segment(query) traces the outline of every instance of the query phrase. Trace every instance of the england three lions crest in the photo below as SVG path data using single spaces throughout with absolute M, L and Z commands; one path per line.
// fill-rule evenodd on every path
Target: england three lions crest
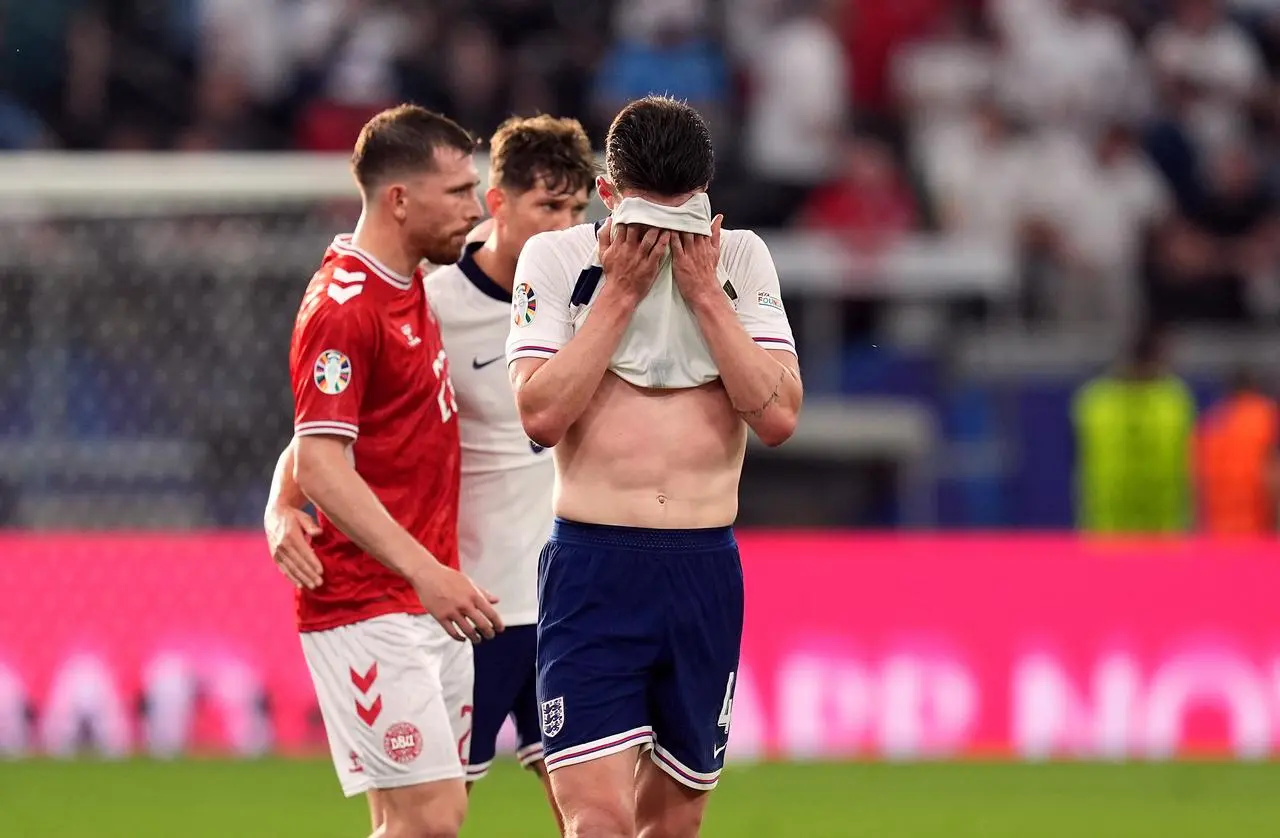
M 565 718 L 564 703 L 563 697 L 558 697 L 541 703 L 541 726 L 543 734 L 548 737 L 554 737 L 562 730 Z

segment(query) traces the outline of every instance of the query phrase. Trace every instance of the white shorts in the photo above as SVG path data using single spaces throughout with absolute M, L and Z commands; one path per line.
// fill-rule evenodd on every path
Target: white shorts
M 329 630 L 301 633 L 301 644 L 314 684 L 333 759 L 344 794 L 349 797 L 374 789 L 396 788 L 464 776 L 472 721 L 473 664 L 471 643 L 455 641 L 428 615 L 392 614 Z

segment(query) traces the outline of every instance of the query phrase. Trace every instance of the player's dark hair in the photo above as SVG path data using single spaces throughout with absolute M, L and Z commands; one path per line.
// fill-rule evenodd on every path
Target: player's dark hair
M 541 182 L 552 193 L 574 193 L 585 187 L 590 194 L 597 171 L 596 163 L 589 138 L 578 120 L 540 115 L 532 117 L 511 117 L 498 127 L 490 141 L 490 185 L 520 193 L 528 192 Z
M 710 131 L 701 115 L 686 103 L 664 96 L 649 96 L 627 104 L 613 120 L 606 138 L 605 162 L 608 178 L 618 190 L 635 190 L 662 196 L 682 195 L 707 187 L 713 178 L 715 169 L 714 152 Z
M 379 112 L 363 126 L 355 145 L 352 157 L 352 165 L 356 180 L 362 188 L 367 188 L 386 178 L 417 171 L 432 171 L 435 165 L 435 151 L 440 148 L 452 148 L 465 153 L 473 152 L 477 144 L 475 138 L 457 123 L 445 116 L 414 105 L 402 105 Z

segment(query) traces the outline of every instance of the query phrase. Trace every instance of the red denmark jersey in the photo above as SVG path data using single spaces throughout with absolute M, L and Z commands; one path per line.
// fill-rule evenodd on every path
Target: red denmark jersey
M 293 332 L 290 359 L 297 436 L 328 435 L 350 438 L 354 467 L 395 520 L 446 566 L 458 568 L 457 525 L 460 472 L 460 453 L 456 403 L 439 328 L 427 302 L 421 274 L 408 277 L 394 273 L 340 235 L 331 245 L 304 296 Z M 408 582 L 359 548 L 320 511 L 321 532 L 312 542 L 324 569 L 323 584 L 316 591 L 300 590 L 297 595 L 297 618 L 300 631 L 324 630 L 391 613 L 424 613 L 425 609 Z

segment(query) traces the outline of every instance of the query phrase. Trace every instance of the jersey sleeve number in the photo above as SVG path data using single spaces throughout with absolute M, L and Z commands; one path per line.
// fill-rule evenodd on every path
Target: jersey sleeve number
M 450 378 L 445 374 L 446 354 L 442 348 L 438 353 L 432 364 L 433 371 L 441 381 L 441 386 L 438 392 L 437 399 L 443 422 L 448 422 L 458 411 L 455 392 Z

